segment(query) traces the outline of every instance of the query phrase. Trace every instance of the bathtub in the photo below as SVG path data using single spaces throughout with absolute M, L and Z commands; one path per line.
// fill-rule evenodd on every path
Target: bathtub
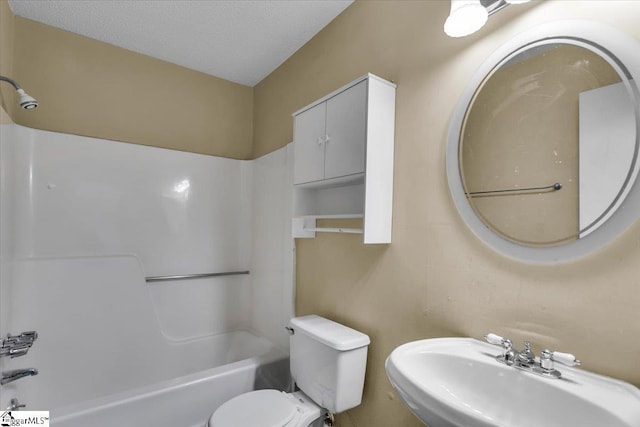
M 216 338 L 230 344 L 224 351 L 227 363 L 153 384 L 51 410 L 50 415 L 50 425 L 54 427 L 112 427 L 117 425 L 136 427 L 202 427 L 213 411 L 230 398 L 255 389 L 270 388 L 289 390 L 290 386 L 288 357 L 285 352 L 276 348 L 268 341 L 245 331 L 228 333 Z
M 37 130 L 0 124 L 0 161 L 2 196 L 0 266 L 0 336 L 35 330 L 39 337 L 27 355 L 14 359 L 0 358 L 0 371 L 35 367 L 40 373 L 0 387 L 0 408 L 6 408 L 14 397 L 33 411 L 50 411 L 52 425 L 61 427 L 138 426 L 190 427 L 201 424 L 222 402 L 235 395 L 267 386 L 286 390 L 289 370 L 285 352 L 288 334 L 282 329 L 293 312 L 293 261 L 289 222 L 292 168 L 283 166 L 290 155 L 281 150 L 253 170 L 254 163 Z M 148 276 L 230 271 L 250 269 L 252 274 L 149 283 L 145 282 Z M 187 181 L 191 195 L 178 189 Z M 269 194 L 268 199 L 255 194 Z

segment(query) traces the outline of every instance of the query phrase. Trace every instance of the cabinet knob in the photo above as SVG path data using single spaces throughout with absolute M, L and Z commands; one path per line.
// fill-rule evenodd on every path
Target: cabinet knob
M 319 145 L 321 145 L 325 142 L 324 141 L 322 137 L 318 137 L 316 142 L 318 146 Z
M 325 138 L 324 142 L 326 143 L 330 142 L 330 135 L 327 134 L 325 137 Z

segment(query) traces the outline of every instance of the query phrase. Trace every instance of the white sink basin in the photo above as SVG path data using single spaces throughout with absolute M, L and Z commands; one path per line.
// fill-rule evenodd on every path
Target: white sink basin
M 431 427 L 479 427 L 492 426 L 515 427 L 640 427 L 640 389 L 621 381 L 557 364 L 556 368 L 563 373 L 561 379 L 546 378 L 505 365 L 496 361 L 493 357 L 501 353 L 501 348 L 470 338 L 442 338 L 410 342 L 395 349 L 388 358 L 385 365 L 388 377 L 402 399 L 415 415 Z

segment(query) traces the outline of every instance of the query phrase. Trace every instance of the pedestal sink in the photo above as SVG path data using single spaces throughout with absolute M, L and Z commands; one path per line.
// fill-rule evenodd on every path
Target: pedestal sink
M 628 383 L 575 368 L 560 366 L 556 368 L 562 372 L 562 378 L 556 379 L 542 377 L 502 364 L 495 360 L 495 356 L 501 354 L 501 348 L 470 338 L 441 338 L 411 342 L 397 347 L 387 359 L 385 366 L 388 377 L 402 399 L 415 415 L 430 427 L 632 427 L 640 427 L 640 390 Z

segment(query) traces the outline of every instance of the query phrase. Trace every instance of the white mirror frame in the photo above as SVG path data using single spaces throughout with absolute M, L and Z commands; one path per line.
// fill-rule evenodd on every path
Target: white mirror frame
M 497 251 L 511 258 L 530 263 L 548 263 L 568 261 L 597 251 L 612 241 L 636 221 L 640 216 L 640 184 L 636 180 L 640 159 L 636 159 L 634 170 L 631 174 L 632 179 L 627 186 L 626 197 L 608 220 L 587 236 L 559 246 L 539 247 L 524 246 L 505 239 L 492 231 L 475 213 L 465 193 L 460 173 L 459 154 L 461 128 L 468 108 L 479 86 L 491 71 L 513 53 L 530 44 L 544 40 L 563 39 L 594 46 L 603 51 L 608 52 L 622 64 L 630 74 L 636 121 L 636 146 L 640 146 L 640 93 L 637 85 L 640 80 L 640 41 L 610 26 L 586 21 L 557 21 L 535 27 L 515 36 L 497 50 L 485 61 L 466 86 L 455 108 L 449 125 L 446 155 L 446 168 L 448 181 L 454 202 L 461 216 L 477 237 Z

